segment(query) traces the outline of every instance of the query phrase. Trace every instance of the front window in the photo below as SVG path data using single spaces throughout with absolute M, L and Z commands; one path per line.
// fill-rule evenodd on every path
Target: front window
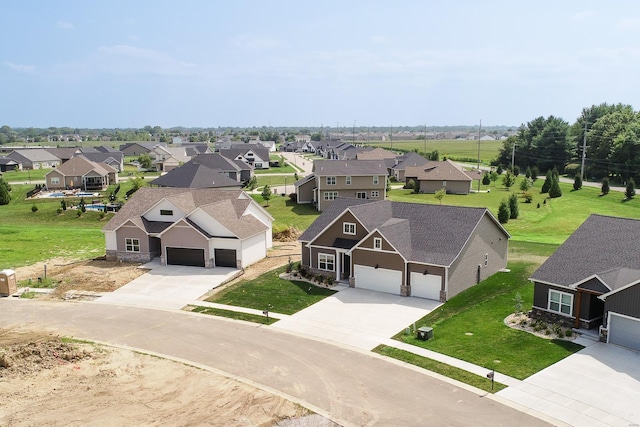
M 345 179 L 346 183 L 346 185 L 351 185 L 352 181 L 351 176 L 347 176 Z
M 553 290 L 549 290 L 549 302 L 548 306 L 549 310 L 557 313 L 566 315 L 571 316 L 572 314 L 573 299 L 573 295 L 568 293 L 561 292 Z
M 338 192 L 336 191 L 327 191 L 325 192 L 324 193 L 324 200 L 333 200 L 338 197 Z
M 379 191 L 371 191 L 371 197 L 374 198 L 378 198 L 379 196 Z
M 173 216 L 173 210 L 169 210 L 161 209 L 160 211 L 160 215 L 163 216 Z
M 330 254 L 319 254 L 318 257 L 318 268 L 321 270 L 330 271 L 334 271 L 335 269 L 335 256 Z
M 133 238 L 126 238 L 125 241 L 125 250 L 128 252 L 140 252 L 140 243 L 139 239 Z
M 373 183 L 374 185 L 378 185 L 379 181 L 379 176 L 373 176 Z
M 356 194 L 356 198 L 361 199 L 366 199 L 366 192 L 357 192 Z
M 347 222 L 343 223 L 343 233 L 346 234 L 351 235 L 355 235 L 356 233 L 356 224 L 354 223 L 350 223 Z
M 382 248 L 382 239 L 377 237 L 376 236 L 373 240 L 373 245 L 374 249 L 379 250 L 383 249 Z
M 60 183 L 60 178 L 58 177 L 51 177 L 51 183 L 52 185 L 56 185 Z
M 255 168 L 262 168 L 262 163 L 256 162 L 254 165 Z
M 443 181 L 442 182 L 442 187 L 446 187 L 447 185 L 447 181 L 445 180 Z
M 336 185 L 336 177 L 334 176 L 327 176 L 326 179 L 326 184 L 329 185 Z
M 488 254 L 489 253 L 485 253 L 484 265 L 485 267 L 488 266 L 489 259 Z

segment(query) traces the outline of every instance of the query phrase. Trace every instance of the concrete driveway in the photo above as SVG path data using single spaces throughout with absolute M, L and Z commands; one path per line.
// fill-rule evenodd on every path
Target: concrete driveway
M 442 304 L 437 301 L 418 298 L 408 298 L 385 293 L 353 288 L 345 288 L 341 291 L 289 317 L 275 323 L 271 327 L 367 350 L 371 350 L 382 342 L 405 328 Z
M 143 307 L 167 309 L 179 309 L 185 305 L 196 300 L 209 291 L 217 287 L 240 272 L 236 269 L 221 267 L 208 269 L 200 267 L 192 267 L 175 265 L 165 266 L 156 261 L 145 265 L 150 271 L 118 289 L 97 299 L 95 303 L 102 303 Z
M 510 387 L 501 391 L 497 395 L 554 417 L 571 425 L 580 426 L 625 426 L 640 425 L 640 353 L 619 347 L 597 342 L 526 379 L 516 387 Z

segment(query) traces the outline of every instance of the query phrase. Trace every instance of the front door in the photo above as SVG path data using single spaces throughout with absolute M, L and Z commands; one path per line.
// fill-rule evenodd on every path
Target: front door
M 343 256 L 341 266 L 342 264 L 342 271 L 341 278 L 344 279 L 348 279 L 350 276 L 350 256 L 346 254 L 343 253 L 342 256 Z

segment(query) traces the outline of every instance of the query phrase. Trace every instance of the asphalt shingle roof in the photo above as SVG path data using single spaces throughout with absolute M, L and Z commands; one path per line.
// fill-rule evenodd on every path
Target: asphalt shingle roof
M 640 277 L 640 220 L 592 214 L 583 223 L 531 276 L 530 280 L 570 287 L 572 287 L 590 277 L 596 275 L 611 288 L 615 289 L 635 281 Z
M 151 182 L 151 184 L 166 187 L 189 188 L 213 188 L 240 187 L 240 183 L 228 177 L 222 170 L 210 168 L 202 164 L 195 162 L 188 162 L 179 167 L 174 169 Z
M 315 160 L 313 167 L 313 171 L 316 176 L 325 176 L 329 175 L 344 176 L 359 176 L 388 175 L 386 163 L 382 160 Z
M 334 201 L 302 235 L 299 240 L 309 242 L 317 236 L 336 218 L 348 209 L 369 232 L 375 229 L 402 255 L 409 261 L 448 266 L 454 262 L 477 226 L 485 215 L 491 215 L 486 208 L 461 207 L 386 201 L 368 201 L 360 202 L 356 199 L 339 199 Z

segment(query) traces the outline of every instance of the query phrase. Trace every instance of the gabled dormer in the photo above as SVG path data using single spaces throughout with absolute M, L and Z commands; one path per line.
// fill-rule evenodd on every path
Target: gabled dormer
M 162 199 L 148 210 L 142 215 L 146 220 L 156 222 L 175 222 L 186 216 L 187 213 L 181 210 L 171 202 L 165 199 Z

